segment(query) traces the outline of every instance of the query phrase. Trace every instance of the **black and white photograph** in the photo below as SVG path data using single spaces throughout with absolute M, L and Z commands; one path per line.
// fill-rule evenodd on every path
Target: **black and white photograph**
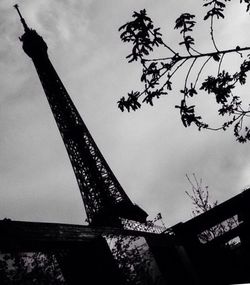
M 188 0 L 184 1 L 120 0 L 1 0 L 0 5 L 0 184 L 0 284 L 13 285 L 81 284 L 148 285 L 227 285 L 250 284 L 250 101 L 249 97 L 250 83 L 250 0 Z

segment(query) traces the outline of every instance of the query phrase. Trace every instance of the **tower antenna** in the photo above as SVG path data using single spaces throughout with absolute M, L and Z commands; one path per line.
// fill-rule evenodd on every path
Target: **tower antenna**
M 24 28 L 25 33 L 26 32 L 30 30 L 27 24 L 26 23 L 24 18 L 23 18 L 21 13 L 20 12 L 18 4 L 15 4 L 13 7 L 16 9 L 20 17 L 21 22 Z

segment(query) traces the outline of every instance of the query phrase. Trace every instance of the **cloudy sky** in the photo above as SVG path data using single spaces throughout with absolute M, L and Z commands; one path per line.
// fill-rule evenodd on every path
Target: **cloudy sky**
M 189 219 L 191 215 L 191 203 L 185 193 L 190 187 L 184 175 L 195 173 L 198 178 L 202 177 L 205 185 L 209 185 L 212 199 L 222 202 L 239 193 L 245 186 L 250 184 L 250 144 L 240 144 L 236 142 L 231 131 L 218 133 L 205 131 L 199 132 L 194 128 L 185 129 L 180 120 L 178 112 L 174 107 L 180 100 L 179 91 L 182 87 L 183 72 L 179 74 L 175 81 L 176 85 L 172 94 L 157 101 L 153 108 L 147 106 L 134 113 L 123 113 L 118 110 L 116 102 L 129 91 L 139 87 L 140 67 L 135 64 L 128 64 L 125 58 L 130 48 L 119 40 L 118 28 L 131 19 L 132 12 L 145 8 L 157 26 L 161 26 L 166 40 L 172 47 L 178 48 L 179 35 L 173 29 L 175 19 L 183 12 L 197 13 L 197 20 L 205 16 L 201 6 L 204 1 L 144 0 L 107 0 L 103 1 L 91 0 L 23 0 L 17 2 L 28 24 L 42 36 L 49 46 L 49 56 L 70 95 L 111 168 L 132 201 L 140 205 L 152 218 L 160 211 L 167 226 Z M 0 101 L 0 219 L 7 217 L 16 220 L 57 222 L 83 224 L 85 219 L 84 208 L 71 166 L 61 139 L 33 65 L 22 49 L 18 38 L 23 32 L 17 13 L 12 7 L 16 2 L 0 0 L 0 82 L 1 86 Z M 249 25 L 250 16 L 244 12 L 244 8 L 235 1 L 229 5 L 226 18 L 216 31 L 217 41 L 220 48 L 232 48 L 237 45 L 248 46 L 247 31 L 245 27 Z M 196 31 L 196 36 L 201 52 L 212 51 L 212 46 L 209 40 L 209 26 L 203 24 Z M 213 110 L 214 105 L 204 98 L 205 109 L 210 114 L 216 114 Z M 215 115 L 208 115 L 209 119 L 216 123 Z M 228 64 L 234 67 L 235 60 Z

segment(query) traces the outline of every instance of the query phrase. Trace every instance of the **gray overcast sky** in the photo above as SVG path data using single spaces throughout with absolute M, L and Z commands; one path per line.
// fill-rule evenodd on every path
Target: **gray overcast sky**
M 149 213 L 151 218 L 161 211 L 167 226 L 189 219 L 191 215 L 191 204 L 184 191 L 190 189 L 184 174 L 194 174 L 204 179 L 204 184 L 209 186 L 212 198 L 221 202 L 240 192 L 243 187 L 250 184 L 250 143 L 244 145 L 236 143 L 231 131 L 219 133 L 207 132 L 199 132 L 194 128 L 185 129 L 180 120 L 178 112 L 173 106 L 180 101 L 180 94 L 182 73 L 177 77 L 175 90 L 168 96 L 156 101 L 153 109 L 147 106 L 134 113 L 123 113 L 118 110 L 116 103 L 119 98 L 139 86 L 140 70 L 136 64 L 127 64 L 125 57 L 129 52 L 130 47 L 120 42 L 118 30 L 119 26 L 130 20 L 133 11 L 145 8 L 157 26 L 161 26 L 167 42 L 173 47 L 178 47 L 179 35 L 173 28 L 175 19 L 183 12 L 197 13 L 202 20 L 202 1 L 192 0 L 187 1 L 113 0 L 98 1 L 90 0 L 77 1 L 73 0 L 23 0 L 18 3 L 29 26 L 37 30 L 49 46 L 49 56 L 70 95 L 111 168 L 131 199 Z M 17 220 L 77 223 L 84 224 L 85 214 L 81 198 L 69 160 L 33 65 L 22 49 L 18 38 L 23 32 L 18 16 L 12 6 L 15 2 L 7 0 L 0 0 L 0 74 L 1 93 L 0 98 L 0 219 L 7 217 Z M 248 40 L 245 26 L 249 26 L 249 16 L 243 6 L 234 1 L 230 3 L 227 12 L 227 17 L 216 31 L 217 40 L 220 47 L 246 46 Z M 209 38 L 209 26 L 202 24 L 201 28 L 197 28 L 196 36 L 201 51 L 210 51 L 212 47 Z M 204 98 L 205 110 L 212 114 L 214 105 Z M 213 121 L 214 117 L 210 115 L 209 119 Z M 229 64 L 234 67 L 233 61 Z

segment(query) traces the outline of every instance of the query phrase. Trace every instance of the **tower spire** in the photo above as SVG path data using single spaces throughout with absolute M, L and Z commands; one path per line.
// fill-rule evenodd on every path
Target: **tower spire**
M 21 12 L 20 12 L 18 4 L 15 4 L 13 7 L 16 9 L 20 17 L 21 22 L 24 28 L 25 33 L 26 32 L 30 30 L 28 26 L 25 21 L 25 20 L 22 16 Z

